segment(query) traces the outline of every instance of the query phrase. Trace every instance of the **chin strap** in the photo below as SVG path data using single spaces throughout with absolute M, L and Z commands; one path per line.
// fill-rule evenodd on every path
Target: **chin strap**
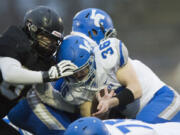
M 103 39 L 100 41 L 103 41 L 109 38 L 112 38 L 117 36 L 117 32 L 116 29 L 110 29 L 106 31 L 104 35 L 105 35 Z
M 111 38 L 112 37 L 116 37 L 117 36 L 117 32 L 116 29 L 111 29 L 107 30 L 107 32 L 105 34 L 105 38 L 103 39 Z

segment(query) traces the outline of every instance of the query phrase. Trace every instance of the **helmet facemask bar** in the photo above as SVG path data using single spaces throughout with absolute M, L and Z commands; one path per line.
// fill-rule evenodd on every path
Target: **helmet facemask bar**
M 88 82 L 88 81 L 92 76 L 94 73 L 94 66 L 93 62 L 94 64 L 93 56 L 91 56 L 85 64 L 77 69 L 77 70 L 73 72 L 75 72 L 72 76 L 66 77 L 66 80 L 69 82 L 74 84 L 75 85 L 81 85 L 87 82 Z
M 32 39 L 35 45 L 34 46 L 41 55 L 45 56 L 49 56 L 53 54 L 57 49 L 58 47 L 61 43 L 63 39 L 63 38 L 62 34 L 56 31 L 54 31 L 51 33 L 46 30 L 43 28 L 42 27 L 40 28 L 35 25 L 31 23 L 32 22 L 28 20 L 26 24 L 27 27 L 30 34 L 30 36 Z
M 100 40 L 100 42 L 105 40 L 109 38 L 116 37 L 117 36 L 117 32 L 116 29 L 112 28 L 114 29 L 110 28 L 106 30 L 105 29 L 104 27 L 100 22 L 99 26 L 100 24 L 100 28 L 104 35 L 104 38 Z
M 117 36 L 117 32 L 116 29 L 109 29 L 105 32 L 105 36 L 104 39 L 113 38 L 111 37 L 116 37 Z

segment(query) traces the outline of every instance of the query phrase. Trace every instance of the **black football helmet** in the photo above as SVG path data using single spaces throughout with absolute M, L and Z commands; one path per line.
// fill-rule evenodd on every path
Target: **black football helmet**
M 51 56 L 57 50 L 58 44 L 59 46 L 63 39 L 63 29 L 64 29 L 62 20 L 55 11 L 45 6 L 39 6 L 29 11 L 28 11 L 25 16 L 24 19 L 24 29 L 25 31 L 33 42 L 33 48 L 35 48 L 38 53 L 43 56 Z

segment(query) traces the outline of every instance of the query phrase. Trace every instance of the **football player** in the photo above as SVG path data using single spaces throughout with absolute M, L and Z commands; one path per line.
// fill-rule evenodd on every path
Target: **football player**
M 91 101 L 98 89 L 97 88 L 95 82 L 94 65 L 95 67 L 94 59 L 91 53 L 92 50 L 88 41 L 83 38 L 79 36 L 67 36 L 63 41 L 61 45 L 57 54 L 57 61 L 72 61 L 77 69 L 74 72 L 74 74 L 64 78 L 64 80 L 58 80 L 54 85 L 55 90 L 51 85 L 45 84 L 40 84 L 34 85 L 34 90 L 30 90 L 27 95 L 27 98 L 22 100 L 10 111 L 8 115 L 9 119 L 13 124 L 34 134 L 39 135 L 44 134 L 42 135 L 49 134 L 57 134 L 62 135 L 69 124 L 76 119 L 82 116 L 90 116 L 90 107 L 86 110 L 87 106 L 91 106 Z
M 70 65 L 72 63 L 64 62 L 56 64 L 56 62 L 53 56 L 57 49 L 63 38 L 62 33 L 63 35 L 63 26 L 61 18 L 55 11 L 47 7 L 43 6 L 39 6 L 27 12 L 24 18 L 23 26 L 16 26 L 12 25 L 1 35 L 0 40 L 0 105 L 1 109 L 0 114 L 0 119 L 2 119 L 17 102 L 20 98 L 24 96 L 31 87 L 32 86 L 27 84 L 39 83 L 57 80 L 64 75 L 72 74 L 72 71 Z M 20 83 L 22 85 L 16 85 Z M 2 124 L 4 122 L 1 120 Z M 64 74 L 64 70 L 66 73 Z
M 93 8 L 89 8 L 81 11 L 76 14 L 73 19 L 72 33 L 83 35 L 86 39 L 90 38 L 95 41 L 98 45 L 94 50 L 95 59 L 96 65 L 96 70 L 97 84 L 99 89 L 105 89 L 105 97 L 97 93 L 97 96 L 99 103 L 97 107 L 97 112 L 92 115 L 97 116 L 106 112 L 111 108 L 117 111 L 121 111 L 128 118 L 134 118 L 142 120 L 148 122 L 153 123 L 169 121 L 180 121 L 180 97 L 178 93 L 169 86 L 164 83 L 151 69 L 140 61 L 133 59 L 128 56 L 128 51 L 126 47 L 121 40 L 116 38 L 116 32 L 113 26 L 112 21 L 110 17 L 106 12 L 99 9 Z M 116 93 L 115 97 L 112 91 L 109 95 L 106 89 L 112 90 Z
M 151 124 L 143 122 L 139 120 L 127 119 L 113 119 L 105 120 L 103 121 L 95 117 L 87 117 L 85 118 L 81 118 L 75 121 L 71 124 L 69 126 L 66 131 L 64 135 L 175 135 L 180 134 L 180 123 L 176 122 L 169 122 L 158 124 Z

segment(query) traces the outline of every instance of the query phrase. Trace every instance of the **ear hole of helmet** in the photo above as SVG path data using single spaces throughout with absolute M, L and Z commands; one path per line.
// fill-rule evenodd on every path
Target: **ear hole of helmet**
M 88 34 L 91 39 L 93 36 L 97 36 L 98 32 L 94 29 L 91 30 L 93 31 L 88 31 Z
M 97 31 L 94 29 L 92 29 L 92 34 L 95 36 L 97 36 Z

